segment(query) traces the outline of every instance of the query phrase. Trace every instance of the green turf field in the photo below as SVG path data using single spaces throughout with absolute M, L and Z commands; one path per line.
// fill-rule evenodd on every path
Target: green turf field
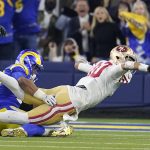
M 124 131 L 118 130 L 120 131 L 110 130 L 90 130 L 92 131 L 79 130 L 79 132 L 76 128 L 74 132 L 71 136 L 65 137 L 59 137 L 55 138 L 49 137 L 20 138 L 0 137 L 0 150 L 40 150 L 38 149 L 45 150 L 69 150 L 67 149 L 74 150 L 150 150 L 150 131 Z M 150 120 L 138 119 L 82 119 L 81 121 L 108 123 L 112 123 L 123 124 L 127 123 L 134 124 L 145 124 L 145 126 L 150 126 Z

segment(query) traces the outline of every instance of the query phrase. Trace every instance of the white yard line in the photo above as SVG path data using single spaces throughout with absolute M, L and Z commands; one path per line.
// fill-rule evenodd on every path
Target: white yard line
M 122 150 L 126 150 L 129 148 L 125 148 L 117 147 L 119 148 L 105 147 L 99 147 L 101 148 L 97 147 L 88 147 L 80 146 L 82 147 L 77 147 L 73 146 L 75 147 L 71 146 L 72 147 L 66 146 L 68 147 L 64 146 L 35 146 L 21 145 L 0 145 L 0 147 L 9 147 L 13 148 L 14 147 L 19 148 L 17 147 L 22 148 L 54 148 L 69 149 L 74 149 L 78 148 L 83 149 L 96 149 L 100 150 L 98 149 L 105 150 L 103 149 L 107 150 L 105 149 L 110 150 L 116 150 L 117 149 Z M 150 148 L 146 148 L 142 147 L 144 148 L 130 148 L 130 150 L 150 150 Z
M 44 143 L 55 144 L 80 144 L 78 143 L 83 144 L 98 144 L 99 146 L 100 142 L 87 142 L 89 143 L 85 142 L 70 142 L 66 141 L 66 142 L 52 141 L 40 141 L 40 143 Z M 103 144 L 108 145 L 118 145 L 116 144 L 120 145 L 124 144 L 129 145 L 141 145 L 139 146 L 143 145 L 142 146 L 150 145 L 150 143 L 148 144 L 142 144 L 144 143 L 139 144 L 135 143 L 123 142 L 116 142 L 110 143 L 108 142 L 104 143 L 103 141 Z M 22 141 L 6 141 L 0 140 L 0 142 L 7 143 L 39 143 L 39 141 L 35 140 L 37 141 L 32 141 L 34 140 L 30 141 L 26 140 Z

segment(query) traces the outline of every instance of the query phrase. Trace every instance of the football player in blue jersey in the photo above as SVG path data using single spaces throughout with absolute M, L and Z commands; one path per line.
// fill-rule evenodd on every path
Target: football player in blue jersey
M 14 50 L 13 39 L 14 41 L 13 36 L 13 28 L 12 23 L 14 12 L 14 8 L 16 0 L 0 0 L 0 25 L 4 27 L 7 33 L 6 36 L 0 36 L 0 50 L 1 52 L 0 59 L 11 59 L 15 56 L 13 56 L 15 49 Z M 8 54 L 9 52 L 9 56 Z
M 28 88 L 21 85 L 22 83 L 22 79 L 23 77 L 26 79 L 33 81 L 37 78 L 36 77 L 37 72 L 43 68 L 43 64 L 42 59 L 38 52 L 36 50 L 32 50 L 28 49 L 30 50 L 25 50 L 21 51 L 16 60 L 15 64 L 13 64 L 8 67 L 4 70 L 4 73 L 16 79 L 23 90 L 27 91 L 30 93 L 32 91 L 28 91 Z M 21 110 L 17 108 L 21 107 L 20 106 L 20 104 L 17 98 L 5 85 L 1 83 L 0 86 L 0 113 L 2 112 L 7 115 L 9 114 L 14 117 L 15 115 L 15 123 L 18 123 L 19 118 L 23 117 L 22 116 L 20 113 Z M 52 106 L 55 105 L 55 99 L 53 96 L 44 94 L 43 95 L 42 91 L 38 91 L 36 95 L 34 96 L 36 97 L 48 104 Z M 0 123 L 0 131 L 9 127 L 17 127 L 14 125 L 10 124 Z M 3 120 L 7 120 L 8 118 L 5 115 L 4 117 L 5 119 Z M 8 119 L 13 119 L 11 117 Z M 18 91 L 20 94 L 21 92 L 20 90 L 20 92 Z M 13 85 L 15 84 L 13 83 L 12 83 Z M 26 85 L 29 86 L 31 85 Z M 42 92 L 42 97 L 41 95 Z
M 41 0 L 19 0 L 18 5 L 15 5 L 15 13 L 13 19 L 14 33 L 15 49 L 19 50 L 29 48 L 37 49 L 38 44 L 37 40 L 38 36 L 38 34 L 40 31 L 40 26 L 38 23 L 38 9 L 40 1 Z M 15 55 L 18 55 L 19 52 L 15 52 L 18 53 Z

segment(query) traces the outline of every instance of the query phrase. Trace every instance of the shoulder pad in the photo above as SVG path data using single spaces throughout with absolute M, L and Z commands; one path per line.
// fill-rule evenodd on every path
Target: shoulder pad
M 10 68 L 10 70 L 15 71 L 20 71 L 18 70 L 22 71 L 22 70 L 27 74 L 25 75 L 29 75 L 29 71 L 28 68 L 21 64 L 13 64 Z

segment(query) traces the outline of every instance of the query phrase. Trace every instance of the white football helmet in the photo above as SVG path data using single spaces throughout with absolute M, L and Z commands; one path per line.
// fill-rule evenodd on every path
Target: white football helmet
M 110 54 L 110 58 L 115 64 L 124 63 L 126 61 L 137 61 L 137 59 L 136 55 L 131 48 L 125 45 L 120 45 L 115 47 L 111 50 Z

